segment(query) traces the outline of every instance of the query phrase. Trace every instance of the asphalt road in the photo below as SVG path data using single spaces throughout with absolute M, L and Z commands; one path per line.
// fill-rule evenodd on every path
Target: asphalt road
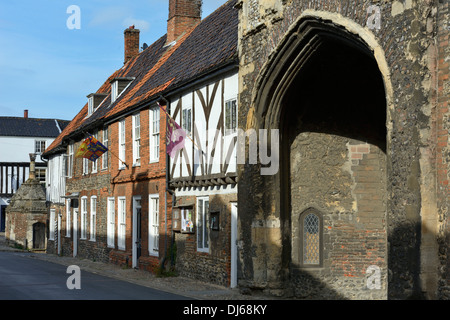
M 0 300 L 189 300 L 190 298 L 146 287 L 80 270 L 79 274 L 79 278 L 76 277 L 77 273 L 73 271 L 68 272 L 68 268 L 62 265 L 31 258 L 28 253 L 6 252 L 0 252 Z M 67 283 L 73 286 L 79 283 L 80 289 L 75 288 L 69 289 Z

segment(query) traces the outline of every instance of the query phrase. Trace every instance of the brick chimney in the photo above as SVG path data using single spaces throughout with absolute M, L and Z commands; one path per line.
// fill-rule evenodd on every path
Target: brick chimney
M 169 0 L 169 17 L 167 27 L 167 44 L 173 42 L 180 36 L 184 33 L 189 30 L 201 21 L 202 0 Z
M 28 110 L 24 110 L 24 118 L 26 118 L 27 120 L 28 116 Z
M 140 31 L 139 29 L 135 29 L 134 25 L 127 28 L 124 32 L 124 64 L 134 57 L 139 54 L 139 41 L 140 43 L 139 37 Z

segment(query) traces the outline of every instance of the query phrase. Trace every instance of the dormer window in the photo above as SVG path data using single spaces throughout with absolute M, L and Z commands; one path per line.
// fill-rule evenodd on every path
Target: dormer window
M 100 93 L 92 93 L 87 96 L 88 100 L 88 116 L 90 116 L 95 110 L 100 105 L 107 95 L 108 94 Z
M 94 109 L 93 96 L 92 96 L 88 98 L 88 115 L 91 115 L 93 113 Z
M 111 103 L 115 102 L 115 101 L 120 95 L 134 79 L 135 78 L 130 78 L 127 77 L 123 78 L 115 78 L 111 80 Z
M 113 83 L 112 81 L 111 88 L 111 103 L 115 102 L 116 99 L 118 95 L 118 81 L 114 81 Z

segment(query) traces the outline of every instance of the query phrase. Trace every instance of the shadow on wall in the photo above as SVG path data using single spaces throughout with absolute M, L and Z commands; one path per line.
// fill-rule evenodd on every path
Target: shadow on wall
M 200 196 L 179 197 L 176 205 L 185 205 L 193 210 L 194 233 L 176 233 L 177 258 L 176 261 L 177 272 L 186 277 L 192 278 L 226 287 L 230 287 L 232 270 L 231 253 L 232 249 L 231 232 L 232 223 L 231 212 L 231 202 L 236 202 L 237 193 L 226 193 L 216 194 L 222 188 L 219 186 L 208 186 L 201 189 L 215 195 L 201 197 L 208 200 L 206 219 L 203 221 L 197 216 L 199 211 L 204 210 L 205 202 L 200 205 L 198 201 Z M 192 191 L 199 190 L 190 187 L 184 187 L 181 191 Z
M 335 274 L 330 276 L 330 266 L 333 262 L 329 257 L 325 257 L 324 267 L 315 269 L 305 269 L 290 261 L 284 264 L 279 273 L 282 282 L 275 286 L 267 281 L 269 275 L 266 267 L 265 279 L 255 280 L 255 269 L 261 262 L 255 264 L 258 247 L 252 243 L 250 247 L 244 247 L 240 258 L 244 260 L 239 265 L 239 278 L 242 289 L 253 290 L 296 299 L 313 300 L 364 300 L 371 299 L 406 300 L 446 299 L 450 288 L 446 275 L 448 276 L 448 259 L 441 253 L 441 265 L 438 255 L 437 235 L 431 230 L 424 228 L 421 223 L 413 223 L 405 221 L 402 225 L 389 232 L 388 243 L 384 254 L 388 262 L 383 266 L 375 264 L 375 269 L 368 265 L 365 270 L 360 270 L 359 276 L 354 278 L 345 277 Z M 278 242 L 267 242 L 264 246 L 265 252 L 282 252 L 284 248 Z M 421 238 L 425 236 L 436 240 L 428 248 L 420 247 Z M 348 261 L 357 261 L 363 258 L 357 251 L 348 256 Z M 268 255 L 264 262 L 269 268 L 276 258 Z M 254 231 L 249 228 L 247 232 L 254 235 Z M 367 243 L 361 242 L 361 247 L 365 247 Z M 378 288 L 377 283 L 378 274 L 380 282 Z M 447 233 L 446 238 L 450 238 Z M 352 268 L 351 264 L 347 267 Z

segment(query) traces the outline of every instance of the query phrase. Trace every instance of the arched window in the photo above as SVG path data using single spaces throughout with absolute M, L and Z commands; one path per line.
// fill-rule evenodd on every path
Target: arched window
M 301 224 L 300 233 L 301 231 L 300 239 L 301 243 L 300 248 L 300 262 L 303 267 L 320 267 L 322 264 L 322 218 L 319 212 L 313 209 L 307 209 L 304 213 L 300 215 L 300 220 Z

